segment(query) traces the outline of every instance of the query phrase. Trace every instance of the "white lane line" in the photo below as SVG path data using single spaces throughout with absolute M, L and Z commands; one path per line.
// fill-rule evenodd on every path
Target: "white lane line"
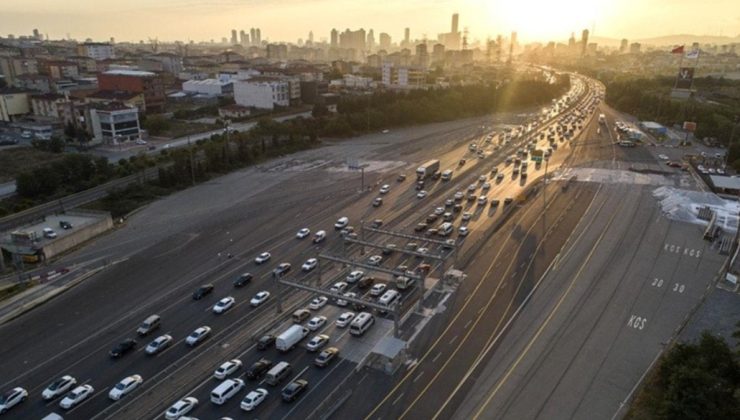
M 455 335 L 449 342 L 450 345 L 454 343 L 457 340 L 458 336 L 459 335 Z
M 357 384 L 358 385 L 364 381 L 368 375 L 366 372 L 358 381 Z
M 332 372 L 338 368 L 346 359 L 342 359 L 328 372 L 326 374 L 322 379 L 317 382 L 315 386 L 310 387 L 303 397 L 298 400 L 293 406 L 293 408 L 281 419 L 288 419 L 296 408 L 300 405 L 301 402 L 306 401 L 309 395 L 315 390 L 320 388 L 320 384 L 329 377 L 331 376 Z M 308 369 L 308 365 L 295 379 Z M 354 373 L 351 371 L 350 375 Z
M 418 379 L 422 378 L 421 377 L 424 373 L 424 371 L 420 372 L 413 380 L 412 383 L 415 383 Z
M 404 393 L 402 393 L 393 401 L 392 405 L 394 405 L 399 402 L 399 400 L 403 397 Z
M 436 362 L 438 358 L 442 355 L 442 351 L 438 352 L 436 356 L 432 359 L 432 363 Z
M 464 329 L 467 329 L 471 323 L 472 321 L 472 319 L 471 319 L 464 325 Z

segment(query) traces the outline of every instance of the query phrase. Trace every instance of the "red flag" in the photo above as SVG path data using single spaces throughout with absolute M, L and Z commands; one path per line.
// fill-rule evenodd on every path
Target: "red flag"
M 683 45 L 676 47 L 672 49 L 671 53 L 676 54 L 683 54 L 684 52 L 684 45 Z

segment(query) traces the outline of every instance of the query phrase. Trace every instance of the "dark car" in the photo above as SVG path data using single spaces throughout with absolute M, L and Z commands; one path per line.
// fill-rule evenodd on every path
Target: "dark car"
M 195 300 L 199 300 L 209 294 L 213 291 L 214 287 L 212 284 L 205 284 L 196 289 L 196 290 L 193 294 L 193 299 Z
M 462 205 L 458 204 L 456 204 L 453 208 L 453 212 L 460 212 L 462 209 Z
M 71 229 L 73 228 L 72 224 L 66 221 L 59 221 L 59 225 L 62 229 L 67 230 Z
M 393 254 L 393 253 L 396 249 L 397 248 L 396 245 L 391 243 L 392 244 L 388 244 L 383 248 L 382 253 L 383 255 L 387 256 Z
M 466 161 L 465 159 L 460 159 L 459 164 L 458 162 L 459 166 L 461 166 L 465 165 Z
M 397 178 L 397 182 L 402 182 L 406 180 L 406 175 L 404 174 L 399 174 Z
M 306 390 L 308 386 L 308 382 L 303 379 L 298 379 L 288 384 L 288 385 L 283 388 L 281 395 L 283 400 L 287 402 L 291 402 L 295 400 L 300 394 Z
M 244 273 L 234 280 L 233 285 L 236 287 L 242 287 L 247 284 L 251 281 L 253 277 L 252 274 L 248 273 Z
M 365 276 L 358 281 L 357 286 L 360 289 L 364 289 L 370 287 L 374 284 L 375 280 L 375 278 L 371 276 Z
M 246 375 L 247 379 L 259 379 L 272 367 L 273 363 L 272 361 L 265 359 L 261 359 L 256 362 L 247 370 Z
M 284 262 L 282 263 L 281 263 L 273 270 L 276 275 L 281 276 L 289 272 L 291 268 L 291 264 Z
M 276 338 L 274 335 L 270 334 L 265 334 L 267 335 L 263 335 L 258 341 L 257 344 L 257 348 L 260 350 L 264 350 L 268 348 L 275 342 Z
M 381 219 L 376 219 L 372 222 L 371 227 L 374 228 L 380 228 L 383 224 L 383 220 Z
M 426 223 L 428 224 L 433 223 L 438 220 L 439 215 L 433 213 L 431 214 L 429 214 L 426 218 Z
M 118 344 L 112 349 L 110 350 L 109 355 L 113 358 L 118 358 L 131 351 L 136 347 L 137 341 L 129 338 L 124 340 Z

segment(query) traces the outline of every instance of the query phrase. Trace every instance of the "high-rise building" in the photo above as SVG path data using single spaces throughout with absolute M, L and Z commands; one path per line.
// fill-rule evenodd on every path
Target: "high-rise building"
M 408 46 L 409 43 L 410 45 L 410 28 L 406 27 L 404 31 L 404 46 Z
M 232 45 L 236 45 L 238 43 L 237 38 L 237 31 L 236 29 L 232 29 L 231 32 L 231 43 Z
M 244 30 L 240 30 L 239 35 L 240 36 L 239 43 L 243 46 L 247 46 L 249 42 L 248 41 L 248 36 Z
M 582 32 L 581 41 L 581 54 L 583 57 L 586 53 L 587 45 L 588 45 L 589 31 L 588 29 L 584 29 Z
M 628 41 L 627 39 L 622 39 L 620 45 L 620 50 L 619 48 L 620 53 L 627 53 L 628 51 L 629 46 Z
M 452 15 L 451 24 L 451 31 L 448 33 L 442 33 L 438 34 L 438 42 L 445 45 L 446 49 L 451 50 L 459 50 L 461 45 L 461 34 L 459 30 L 459 15 L 456 13 Z
M 501 61 L 501 57 L 503 46 L 503 40 L 502 35 L 498 34 L 496 39 L 497 49 L 496 53 L 497 57 L 496 56 L 496 61 L 499 62 Z
M 444 61 L 445 55 L 445 46 L 442 44 L 438 43 L 433 46 L 433 50 L 431 60 L 433 64 L 440 64 Z
M 429 64 L 429 57 L 426 43 L 421 43 L 416 46 L 416 64 L 421 68 L 428 68 Z
M 338 47 L 339 34 L 336 28 L 331 29 L 330 40 L 330 46 L 333 47 Z
M 375 40 L 374 33 L 373 29 L 369 29 L 369 30 L 367 34 L 366 46 L 368 51 L 372 51 L 374 49 L 375 45 Z
M 312 31 L 310 31 L 308 35 L 308 39 L 307 44 L 312 45 L 314 40 L 314 35 Z
M 256 30 L 255 28 L 251 28 L 250 31 L 250 35 L 251 45 L 254 45 L 256 42 Z
M 366 34 L 365 30 L 361 28 L 361 29 L 354 31 L 347 29 L 339 35 L 339 44 L 340 48 L 347 49 L 354 49 L 358 53 L 366 51 Z
M 630 47 L 629 52 L 632 54 L 639 54 L 641 51 L 641 44 L 636 42 L 635 42 L 631 44 L 630 43 Z
M 457 33 L 458 31 L 459 15 L 458 13 L 454 13 L 452 16 L 451 29 L 451 33 Z
M 568 46 L 570 51 L 573 52 L 576 50 L 576 43 L 575 34 L 572 32 L 568 42 Z
M 261 45 L 262 38 L 261 37 L 261 32 L 260 28 L 256 28 L 256 40 L 254 41 L 256 45 Z
M 390 49 L 391 45 L 391 38 L 389 34 L 385 33 L 380 33 L 379 38 L 379 45 L 380 49 L 388 51 Z

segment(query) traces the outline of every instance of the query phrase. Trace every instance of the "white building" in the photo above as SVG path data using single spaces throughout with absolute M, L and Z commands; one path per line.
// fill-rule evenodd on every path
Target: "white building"
M 281 106 L 286 107 L 290 105 L 290 83 L 286 80 L 274 77 L 257 76 L 246 80 L 239 80 L 234 82 L 234 97 L 236 104 L 248 107 L 273 110 L 275 106 Z
M 216 96 L 221 96 L 228 95 L 233 93 L 233 82 L 216 79 L 206 79 L 204 80 L 189 80 L 183 83 L 183 91 L 190 93 L 213 97 Z
M 92 126 L 95 141 L 110 144 L 117 144 L 122 142 L 140 140 L 140 126 L 137 108 L 127 106 L 121 103 L 112 102 L 107 104 L 96 104 L 94 108 L 90 109 L 90 122 Z
M 78 46 L 78 54 L 92 58 L 97 61 L 102 60 L 115 58 L 115 53 L 113 45 L 106 43 L 87 42 Z

